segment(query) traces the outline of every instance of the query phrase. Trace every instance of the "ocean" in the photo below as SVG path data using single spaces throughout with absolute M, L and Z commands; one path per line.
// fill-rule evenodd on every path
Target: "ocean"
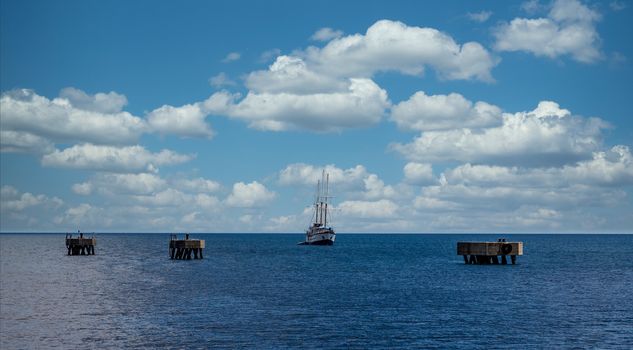
M 120 234 L 97 234 L 96 256 L 67 256 L 63 234 L 0 234 L 0 349 L 91 348 L 104 349 L 141 348 L 443 348 L 633 348 L 633 235 L 504 235 L 510 240 L 524 241 L 524 255 L 517 258 L 517 265 L 465 265 L 461 256 L 456 255 L 457 240 L 496 240 L 500 235 L 462 235 L 338 234 L 335 246 L 298 246 L 302 234 L 192 234 L 207 241 L 203 260 L 178 261 L 168 259 L 168 234 Z

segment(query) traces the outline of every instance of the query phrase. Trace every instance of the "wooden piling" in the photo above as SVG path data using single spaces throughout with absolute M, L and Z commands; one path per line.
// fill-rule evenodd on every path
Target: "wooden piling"
M 73 237 L 72 234 L 66 234 L 66 238 L 65 241 L 67 249 L 67 255 L 95 255 L 95 251 L 94 247 L 96 244 L 96 239 L 93 234 L 93 236 L 89 238 L 84 237 L 83 233 L 79 233 L 79 237 Z
M 189 239 L 189 234 L 185 234 L 185 239 L 178 239 L 177 235 L 170 235 L 169 248 L 169 255 L 171 259 L 182 260 L 191 260 L 193 254 L 193 259 L 203 259 L 202 251 L 205 247 L 205 241 L 197 239 Z

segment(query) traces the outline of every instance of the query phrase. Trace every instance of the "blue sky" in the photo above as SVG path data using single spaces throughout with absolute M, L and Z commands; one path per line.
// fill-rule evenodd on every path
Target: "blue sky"
M 300 232 L 306 228 L 316 180 L 324 167 L 331 174 L 335 208 L 333 225 L 340 232 L 632 232 L 633 165 L 632 146 L 633 74 L 632 3 L 628 1 L 599 2 L 579 1 L 391 1 L 336 2 L 250 1 L 1 1 L 0 17 L 1 231 L 65 231 L 78 228 L 89 231 Z

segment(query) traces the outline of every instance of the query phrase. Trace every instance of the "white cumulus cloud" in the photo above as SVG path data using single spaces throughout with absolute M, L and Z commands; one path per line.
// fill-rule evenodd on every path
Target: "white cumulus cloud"
M 316 188 L 317 181 L 320 181 L 324 170 L 327 175 L 327 181 L 329 181 L 329 189 L 331 195 L 367 200 L 390 199 L 398 196 L 398 190 L 391 185 L 386 184 L 378 175 L 369 173 L 365 167 L 360 165 L 346 169 L 339 168 L 332 164 L 323 166 L 314 165 L 302 163 L 295 163 L 287 166 L 279 172 L 279 184 L 285 186 L 301 186 L 309 188 Z
M 202 208 L 214 210 L 220 209 L 222 204 L 220 200 L 216 197 L 205 193 L 199 193 L 194 196 L 195 201 L 196 205 Z
M 276 197 L 276 193 L 267 189 L 265 186 L 256 181 L 247 184 L 242 182 L 234 183 L 232 191 L 226 200 L 227 204 L 232 207 L 250 208 L 253 207 L 261 207 L 265 205 Z
M 384 181 L 375 174 L 371 174 L 366 178 L 364 180 L 365 190 L 363 194 L 363 198 L 370 200 L 389 198 L 395 197 L 397 194 L 395 189 L 390 185 L 385 185 Z
M 167 187 L 167 182 L 157 175 L 148 173 L 129 174 L 107 173 L 101 173 L 95 175 L 90 181 L 73 185 L 73 190 L 79 194 L 89 194 L 93 191 L 97 191 L 101 194 L 109 195 L 118 194 L 142 195 L 155 193 Z M 84 190 L 89 190 L 88 193 L 80 193 Z
M 379 20 L 367 29 L 365 34 L 355 34 L 333 39 L 324 48 L 310 47 L 300 54 L 314 70 L 331 76 L 348 77 L 369 77 L 379 71 L 396 71 L 409 75 L 421 75 L 427 66 L 433 67 L 440 77 L 447 79 L 476 79 L 486 81 L 492 81 L 491 69 L 496 65 L 497 61 L 481 44 L 474 42 L 458 44 L 450 36 L 435 29 L 409 26 L 401 22 L 386 20 Z
M 181 190 L 186 192 L 201 193 L 210 193 L 217 192 L 221 188 L 221 184 L 215 181 L 200 177 L 193 179 L 181 179 L 175 180 L 175 184 L 177 188 Z
M 27 150 L 32 149 L 34 145 L 45 145 L 54 142 L 86 142 L 100 144 L 127 144 L 135 142 L 146 129 L 146 124 L 144 120 L 120 109 L 126 102 L 125 97 L 112 92 L 107 94 L 88 95 L 79 90 L 70 88 L 62 90 L 62 96 L 51 100 L 27 89 L 13 90 L 2 94 L 0 105 L 2 112 L 0 123 L 3 132 L 7 139 L 3 139 L 3 148 Z M 20 141 L 15 135 L 28 135 L 28 139 Z
M 450 36 L 435 29 L 410 26 L 396 21 L 380 20 L 368 28 L 365 34 L 343 35 L 326 28 L 318 32 L 315 38 L 328 41 L 323 48 L 311 46 L 303 50 L 296 50 L 290 55 L 279 55 L 266 70 L 253 71 L 246 76 L 245 85 L 249 90 L 245 97 L 224 91 L 216 93 L 203 103 L 203 110 L 210 114 L 226 116 L 245 121 L 253 128 L 272 131 L 298 130 L 309 130 L 319 132 L 334 132 L 349 128 L 367 127 L 379 122 L 391 105 L 386 91 L 376 84 L 370 77 L 379 72 L 394 71 L 409 75 L 422 75 L 427 67 L 432 67 L 442 79 L 476 79 L 486 81 L 493 81 L 490 71 L 499 61 L 477 42 L 458 44 Z
M 93 95 L 90 95 L 81 90 L 72 87 L 68 87 L 61 90 L 59 97 L 66 99 L 70 102 L 71 105 L 77 108 L 85 110 L 109 114 L 121 112 L 123 108 L 128 103 L 126 96 L 114 92 L 104 93 L 97 93 Z
M 0 207 L 3 212 L 19 212 L 31 207 L 43 205 L 59 206 L 63 204 L 62 200 L 56 197 L 52 197 L 52 198 L 42 194 L 36 195 L 28 192 L 22 193 L 12 186 L 4 185 L 0 189 Z
M 73 184 L 71 188 L 74 193 L 81 195 L 88 195 L 92 194 L 93 190 L 93 188 L 92 183 L 88 182 L 83 182 L 85 183 L 81 183 Z
M 423 131 L 462 128 L 475 128 L 500 125 L 502 120 L 502 110 L 496 106 L 480 101 L 474 104 L 459 94 L 453 93 L 446 95 L 427 95 L 420 90 L 406 100 L 394 106 L 391 111 L 391 118 L 401 129 Z
M 384 199 L 376 201 L 344 201 L 337 206 L 341 216 L 371 219 L 390 218 L 396 216 L 399 208 L 397 204 L 390 200 Z
M 408 144 L 393 144 L 391 147 L 412 161 L 447 161 L 454 160 L 468 162 L 487 162 L 507 164 L 521 164 L 542 165 L 563 164 L 589 158 L 593 152 L 598 150 L 601 143 L 601 130 L 608 126 L 605 122 L 597 118 L 585 118 L 572 116 L 569 111 L 560 108 L 558 104 L 548 101 L 542 101 L 534 111 L 503 115 L 502 125 L 478 130 L 466 128 L 441 131 L 424 132 Z
M 621 211 L 630 206 L 626 204 L 628 196 L 624 188 L 633 184 L 633 158 L 628 147 L 620 145 L 605 151 L 594 152 L 591 159 L 556 167 L 544 167 L 534 168 L 514 166 L 510 167 L 504 166 L 464 164 L 442 172 L 440 184 L 421 188 L 420 194 L 413 201 L 414 207 L 422 214 L 429 212 L 435 213 L 440 212 L 445 220 L 438 221 L 433 225 L 443 225 L 443 229 L 476 230 L 477 225 L 492 230 L 510 227 L 520 230 L 528 230 L 533 227 L 542 230 L 558 230 L 562 227 L 590 230 L 607 224 L 598 222 L 600 216 L 595 214 L 595 207 L 606 208 L 615 213 L 610 220 L 617 221 L 617 225 L 630 225 L 630 218 L 621 217 Z
M 10 185 L 3 185 L 0 189 L 0 232 L 31 232 L 36 231 L 51 230 L 52 224 L 52 217 L 66 206 L 63 200 L 54 196 L 53 197 L 43 194 L 36 194 L 29 192 L 22 192 Z
M 164 105 L 152 111 L 147 115 L 148 123 L 151 129 L 162 134 L 172 134 L 191 137 L 201 137 L 212 138 L 214 133 L 205 120 L 208 114 L 202 103 L 195 103 L 176 107 L 168 105 Z
M 267 70 L 263 70 L 252 72 L 246 78 L 245 84 L 251 91 L 258 93 L 287 93 L 304 95 L 305 94 L 339 92 L 344 92 L 349 87 L 349 81 L 346 79 L 342 79 L 321 74 L 310 69 L 304 60 L 295 56 L 282 55 L 277 57 Z
M 8 130 L 0 130 L 0 152 L 41 154 L 45 154 L 54 151 L 54 145 L 52 141 L 43 137 L 27 132 Z
M 364 180 L 370 175 L 364 166 L 360 165 L 346 169 L 339 168 L 332 164 L 322 166 L 318 166 L 302 163 L 295 163 L 289 165 L 279 172 L 279 183 L 282 185 L 295 185 L 316 186 L 316 182 L 320 180 L 324 170 L 329 176 L 329 181 L 338 188 L 345 189 L 361 189 L 364 185 Z
M 240 102 L 235 102 L 235 96 L 224 92 L 215 93 L 208 101 L 217 101 L 213 105 L 205 103 L 211 113 L 222 114 L 249 122 L 250 127 L 262 130 L 279 131 L 295 129 L 304 129 L 325 132 L 338 131 L 345 128 L 364 127 L 378 123 L 390 105 L 385 91 L 369 79 L 350 79 L 347 91 L 343 92 L 304 94 L 282 93 L 260 93 L 250 92 Z
M 565 55 L 569 55 L 578 62 L 591 63 L 599 60 L 602 56 L 599 47 L 601 40 L 596 28 L 596 23 L 600 18 L 600 14 L 577 0 L 555 0 L 551 7 L 547 17 L 531 19 L 523 18 L 515 18 L 509 23 L 504 23 L 494 30 L 496 41 L 494 45 L 495 49 L 501 51 L 526 51 L 538 56 L 553 58 Z
M 83 228 L 92 228 L 96 227 L 103 228 L 107 228 L 111 226 L 116 222 L 115 217 L 104 208 L 86 203 L 82 203 L 76 206 L 68 208 L 64 213 L 56 218 L 55 223 L 61 225 L 68 225 L 72 227 Z
M 175 189 L 171 188 L 164 189 L 165 190 L 150 194 L 146 195 L 139 195 L 134 197 L 138 202 L 145 205 L 161 207 L 165 206 L 168 207 L 180 207 L 184 206 L 191 201 L 192 196 Z
M 81 144 L 67 148 L 62 151 L 56 150 L 52 153 L 43 156 L 42 163 L 45 166 L 94 170 L 112 172 L 157 172 L 158 166 L 178 164 L 191 160 L 194 156 L 181 154 L 168 150 L 162 150 L 157 153 L 153 153 L 138 145 L 122 147 L 106 146 L 87 144 Z
M 403 169 L 405 180 L 407 183 L 420 185 L 425 184 L 429 184 L 436 181 L 433 172 L 432 165 L 428 163 L 422 163 L 410 162 L 405 165 Z
M 567 186 L 571 184 L 585 185 L 595 187 L 600 186 L 615 187 L 633 184 L 633 157 L 628 146 L 617 145 L 606 151 L 594 152 L 591 159 L 560 167 L 538 168 L 528 168 L 464 164 L 443 173 L 444 184 L 459 184 L 483 186 L 503 185 L 521 188 L 547 187 L 551 188 Z

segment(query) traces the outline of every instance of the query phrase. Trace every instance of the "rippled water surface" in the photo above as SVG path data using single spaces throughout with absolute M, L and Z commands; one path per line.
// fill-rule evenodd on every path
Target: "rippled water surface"
M 515 266 L 467 266 L 455 252 L 457 240 L 495 240 L 497 235 L 338 235 L 336 244 L 330 247 L 298 246 L 301 235 L 194 235 L 207 241 L 204 260 L 172 261 L 167 256 L 167 234 L 99 234 L 95 256 L 66 256 L 63 234 L 0 234 L 0 348 L 207 348 L 211 347 L 282 348 L 352 348 L 383 347 L 466 348 L 593 347 L 630 349 L 633 345 L 633 235 L 515 235 L 506 237 L 525 242 L 524 254 Z

